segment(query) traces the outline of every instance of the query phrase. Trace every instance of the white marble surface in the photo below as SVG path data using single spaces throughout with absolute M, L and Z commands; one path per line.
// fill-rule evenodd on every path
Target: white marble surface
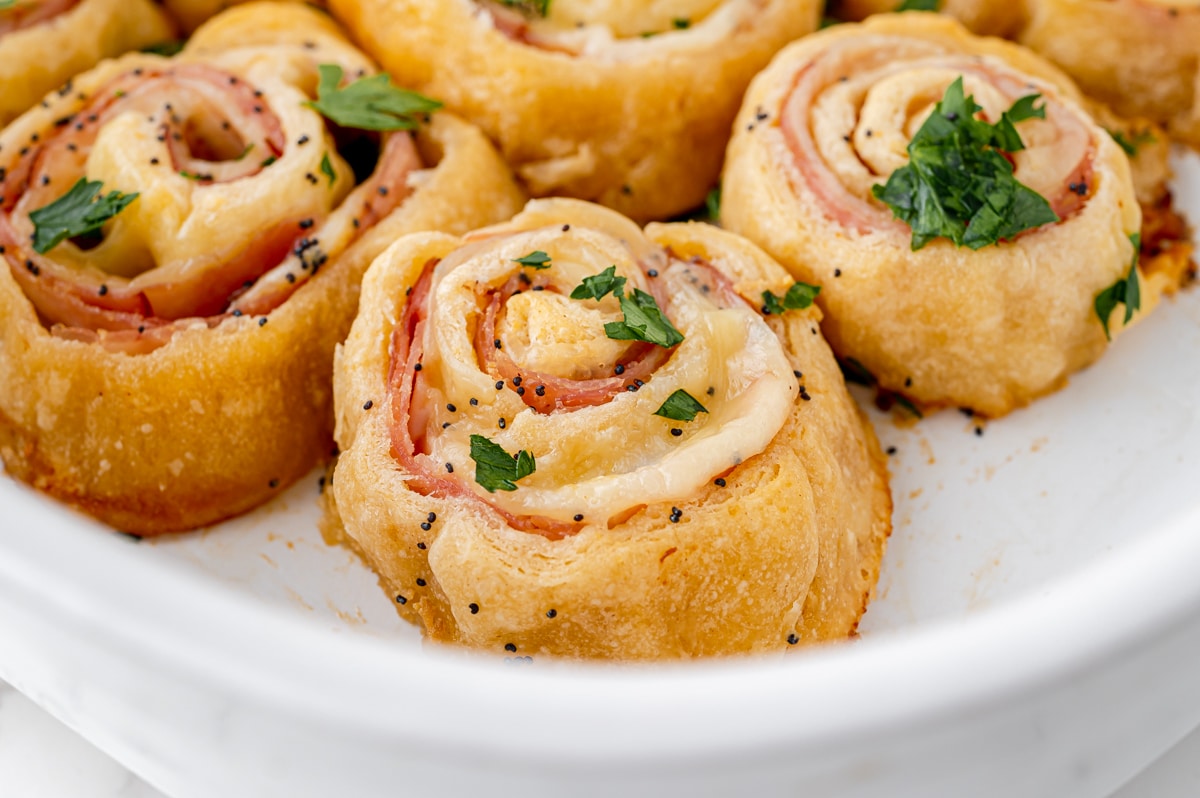
M 7 684 L 0 682 L 0 795 L 9 798 L 168 798 L 164 794 L 149 785 L 53 718 Z M 1110 798 L 1192 798 L 1200 794 L 1200 732 L 1199 728 Z

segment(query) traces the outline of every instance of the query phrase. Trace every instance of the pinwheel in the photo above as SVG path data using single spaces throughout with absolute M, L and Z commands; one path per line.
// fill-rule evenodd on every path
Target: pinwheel
M 539 200 L 510 222 L 461 237 L 423 233 L 402 238 L 374 262 L 365 279 L 359 315 L 336 364 L 337 438 L 342 451 L 328 491 L 329 527 L 377 570 L 405 618 L 420 623 L 431 637 L 502 653 L 629 659 L 775 651 L 852 633 L 872 591 L 891 520 L 885 465 L 871 428 L 853 403 L 818 328 L 814 286 L 794 283 L 760 249 L 737 237 L 703 224 L 652 224 L 644 231 L 612 210 L 574 200 Z
M 125 531 L 144 534 L 189 528 L 234 515 L 260 503 L 312 467 L 331 448 L 331 357 L 354 315 L 360 274 L 384 243 L 405 232 L 428 229 L 462 230 L 505 217 L 518 207 L 519 195 L 505 167 L 478 130 L 439 111 L 429 99 L 396 90 L 321 14 L 298 5 L 259 4 L 241 6 L 212 21 L 173 59 L 135 53 L 76 77 L 72 90 L 25 114 L 0 134 L 0 248 L 5 262 L 0 272 L 0 454 L 15 475 Z

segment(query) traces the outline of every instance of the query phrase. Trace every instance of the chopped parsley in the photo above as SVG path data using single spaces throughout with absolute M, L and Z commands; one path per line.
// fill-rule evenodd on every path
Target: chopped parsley
M 328 152 L 325 152 L 320 163 L 320 170 L 328 179 L 330 188 L 333 185 L 336 179 L 336 174 L 331 163 Z
M 872 193 L 912 228 L 912 250 L 918 250 L 937 237 L 946 237 L 958 245 L 978 249 L 1058 219 L 1046 199 L 1015 179 L 1013 166 L 1003 154 L 1025 149 L 1014 124 L 1029 118 L 1045 118 L 1044 106 L 1033 106 L 1040 94 L 1022 97 L 993 125 L 975 117 L 981 109 L 972 97 L 964 97 L 963 80 L 959 76 L 908 145 L 909 163 L 894 172 L 885 184 L 873 186 Z
M 1134 233 L 1129 236 L 1134 252 L 1127 276 L 1105 289 L 1096 297 L 1094 305 L 1095 311 L 1103 327 L 1107 339 L 1111 341 L 1109 322 L 1110 317 L 1117 304 L 1125 304 L 1125 313 L 1123 323 L 1128 324 L 1136 311 L 1140 309 L 1140 285 L 1137 270 L 1141 242 L 1140 233 Z
M 99 181 L 89 182 L 84 176 L 67 193 L 51 203 L 30 213 L 30 219 L 34 224 L 33 249 L 40 254 L 45 254 L 64 240 L 97 231 L 109 220 L 114 217 L 138 197 L 138 193 L 124 194 L 116 190 L 99 197 L 103 184 Z
M 260 168 L 265 168 L 269 166 L 277 161 L 277 157 L 273 155 L 265 159 L 260 163 Z
M 938 11 L 940 6 L 940 0 L 903 0 L 895 9 L 896 12 L 914 11 Z
M 820 286 L 816 286 L 801 282 L 795 282 L 781 298 L 769 291 L 762 292 L 764 314 L 781 314 L 787 310 L 805 309 L 811 306 L 815 298 L 821 290 Z
M 673 27 L 678 30 L 684 30 L 690 28 L 692 24 L 690 18 L 673 18 L 672 23 Z
M 615 340 L 638 340 L 669 348 L 677 345 L 683 341 L 685 336 L 665 317 L 652 295 L 635 288 L 632 297 L 626 296 L 624 288 L 627 279 L 615 275 L 615 266 L 610 266 L 600 273 L 583 279 L 582 283 L 573 290 L 570 297 L 574 299 L 601 299 L 610 292 L 618 299 L 624 317 L 622 321 L 605 323 L 605 332 L 608 338 Z
M 570 295 L 570 299 L 594 299 L 599 300 L 609 293 L 622 292 L 627 278 L 615 275 L 615 265 L 607 268 L 600 273 L 596 275 L 583 278 L 582 283 L 574 289 Z
M 706 197 L 705 205 L 709 219 L 714 224 L 718 223 L 720 216 L 722 193 L 721 187 L 717 186 L 709 191 Z
M 635 288 L 632 298 L 626 296 L 621 289 L 613 290 L 614 295 L 618 298 L 625 319 L 619 322 L 609 322 L 605 324 L 605 332 L 607 337 L 614 340 L 638 340 L 669 348 L 676 346 L 684 340 L 684 336 L 664 315 L 652 295 Z
M 548 269 L 551 265 L 551 257 L 545 252 L 540 250 L 536 250 L 520 258 L 514 259 L 514 261 L 524 266 L 539 270 Z
M 475 481 L 491 494 L 497 490 L 514 491 L 518 488 L 515 482 L 535 472 L 536 464 L 534 456 L 529 452 L 523 449 L 514 455 L 509 453 L 500 445 L 481 435 L 474 434 L 470 435 L 470 457 L 476 464 Z
M 1158 140 L 1151 132 L 1143 131 L 1133 134 L 1132 138 L 1127 137 L 1122 131 L 1116 131 L 1108 130 L 1111 136 L 1127 155 L 1132 158 L 1136 156 L 1141 146 L 1154 143 Z
M 692 421 L 698 413 L 708 413 L 707 409 L 698 401 L 686 391 L 682 389 L 676 389 L 653 414 L 670 419 L 688 422 Z
M 392 86 L 388 75 L 383 73 L 357 80 L 341 88 L 343 68 L 333 64 L 322 64 L 318 67 L 320 79 L 317 92 L 317 100 L 304 102 L 328 119 L 343 127 L 376 131 L 411 130 L 417 127 L 419 117 L 442 107 L 441 103 L 414 92 Z
M 186 44 L 186 40 L 181 39 L 179 40 L 168 40 L 152 44 L 142 49 L 140 52 L 154 54 L 166 57 L 170 57 L 176 55 L 183 49 Z
M 523 13 L 536 15 L 544 18 L 548 15 L 550 7 L 551 0 L 498 0 L 501 4 L 507 7 L 516 9 Z

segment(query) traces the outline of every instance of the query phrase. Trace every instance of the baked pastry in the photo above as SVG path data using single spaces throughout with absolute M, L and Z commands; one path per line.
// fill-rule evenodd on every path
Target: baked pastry
M 143 535 L 190 528 L 229 517 L 264 501 L 312 467 L 332 447 L 331 355 L 353 320 L 360 274 L 384 245 L 405 232 L 429 229 L 461 230 L 510 215 L 522 201 L 509 173 L 478 130 L 440 111 L 416 132 L 384 132 L 378 139 L 340 124 L 335 130 L 309 102 L 313 90 L 340 69 L 352 77 L 372 72 L 372 62 L 348 44 L 328 17 L 299 5 L 262 3 L 238 7 L 203 27 L 176 59 L 134 53 L 75 78 L 74 90 L 24 114 L 0 134 L 0 240 L 5 265 L 0 270 L 0 452 L 12 474 L 122 530 Z M 323 93 L 317 103 L 354 107 L 352 91 L 333 100 Z M 380 89 L 380 79 L 358 86 Z
M 572 0 L 501 2 L 486 0 L 336 0 L 329 5 L 367 50 L 406 85 L 445 101 L 447 107 L 479 125 L 490 135 L 533 195 L 571 196 L 601 203 L 639 220 L 668 217 L 699 205 L 716 182 L 731 123 L 748 81 L 783 44 L 816 28 L 821 4 L 815 0 L 668 0 L 664 2 Z
M 248 0 L 162 0 L 163 5 L 174 19 L 178 21 L 184 32 L 190 33 L 207 20 L 227 9 L 246 2 Z M 322 7 L 326 4 L 321 0 L 294 0 L 311 6 Z
M 503 654 L 639 659 L 779 651 L 800 643 L 845 637 L 855 629 L 875 582 L 892 515 L 884 461 L 872 430 L 850 397 L 810 306 L 812 286 L 796 286 L 760 249 L 733 235 L 701 223 L 651 224 L 644 232 L 628 219 L 597 205 L 562 199 L 533 201 L 513 221 L 468 235 L 418 234 L 400 239 L 373 263 L 365 278 L 359 314 L 335 364 L 336 436 L 342 450 L 327 495 L 329 537 L 349 543 L 377 571 L 405 618 L 421 625 L 429 636 Z
M 1019 37 L 1022 42 L 1064 69 L 1087 94 L 1110 104 L 1118 113 L 1128 117 L 1143 117 L 1165 124 L 1171 137 L 1200 148 L 1200 5 L 1194 0 L 1041 0 L 1029 4 L 1029 21 Z
M 1024 21 L 1026 0 L 936 0 L 932 2 L 911 4 L 914 10 L 938 11 L 957 19 L 973 32 L 984 35 L 1008 36 L 1017 32 Z M 904 5 L 904 0 L 834 0 L 829 5 L 829 13 L 836 19 L 848 21 L 860 21 L 871 15 L 899 11 Z
M 724 172 L 722 222 L 761 245 L 799 279 L 822 284 L 823 328 L 837 354 L 872 373 L 881 386 L 927 406 L 958 406 L 997 417 L 1063 385 L 1068 375 L 1100 357 L 1112 336 L 1152 307 L 1161 293 L 1178 285 L 1179 275 L 1149 270 L 1146 262 L 1133 266 L 1142 221 L 1126 155 L 1116 141 L 1081 108 L 1079 93 L 1062 73 L 1034 54 L 1010 42 L 973 36 L 951 19 L 928 14 L 877 15 L 860 24 L 837 26 L 786 48 L 750 87 L 739 118 Z
M 0 126 L 6 124 L 56 88 L 68 93 L 71 87 L 63 85 L 73 76 L 93 66 L 103 59 L 174 38 L 173 24 L 152 0 L 11 0 L 0 4 Z

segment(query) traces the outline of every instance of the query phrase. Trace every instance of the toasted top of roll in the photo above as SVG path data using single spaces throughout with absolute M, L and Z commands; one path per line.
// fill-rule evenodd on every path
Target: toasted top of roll
M 926 404 L 970 407 L 986 415 L 1000 415 L 1062 385 L 1066 375 L 1090 363 L 1106 349 L 1105 328 L 1095 309 L 1096 296 L 1126 277 L 1135 254 L 1130 235 L 1140 232 L 1141 216 L 1124 151 L 1082 108 L 1077 88 L 1057 69 L 1025 48 L 996 39 L 976 37 L 951 20 L 932 14 L 878 15 L 859 25 L 836 26 L 786 48 L 751 86 L 735 129 L 724 176 L 723 222 L 766 247 L 799 277 L 825 286 L 818 300 L 827 314 L 824 328 L 838 354 L 858 361 L 886 387 Z M 1015 125 L 1023 146 L 1006 155 L 1016 180 L 1041 196 L 1059 220 L 1007 235 L 979 248 L 960 247 L 944 236 L 918 243 L 909 225 L 872 193 L 909 162 L 907 146 L 957 79 L 982 108 L 981 117 L 994 123 L 1020 99 L 1036 93 L 1045 118 L 1029 117 Z M 1166 284 L 1152 283 L 1142 294 L 1141 312 L 1147 311 Z M 1119 330 L 1123 320 L 1114 314 L 1109 328 Z
M 339 446 L 328 527 L 362 554 L 394 592 L 399 609 L 434 637 L 495 650 L 591 657 L 644 658 L 782 650 L 801 642 L 843 636 L 853 629 L 874 583 L 891 512 L 881 455 L 819 333 L 815 307 L 763 314 L 766 296 L 784 297 L 794 283 L 756 247 L 728 233 L 698 223 L 638 226 L 609 210 L 572 200 L 536 200 L 512 221 L 458 238 L 433 234 L 407 236 L 378 258 L 366 277 L 360 313 L 335 368 Z M 629 325 L 643 329 L 645 341 L 627 338 Z M 662 338 L 663 318 L 678 335 Z

